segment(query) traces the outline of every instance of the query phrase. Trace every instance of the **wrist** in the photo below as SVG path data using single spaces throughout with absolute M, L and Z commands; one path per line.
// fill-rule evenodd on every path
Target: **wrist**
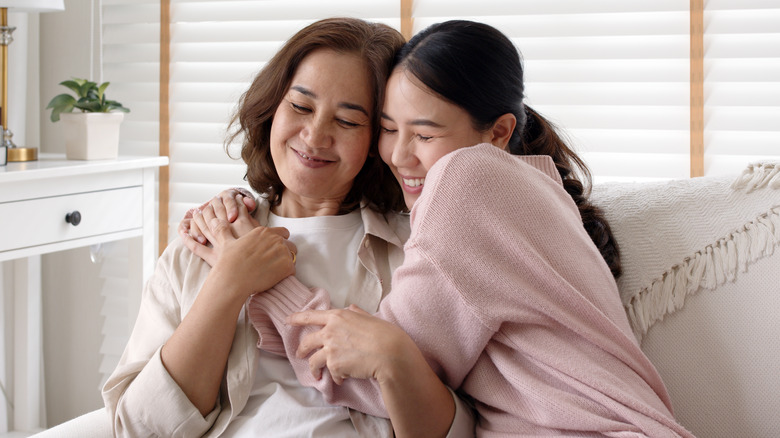
M 201 294 L 208 298 L 211 303 L 218 308 L 226 310 L 234 310 L 239 311 L 251 293 L 243 290 L 241 283 L 232 279 L 228 274 L 224 274 L 216 265 L 208 275 L 201 290 Z
M 376 372 L 375 378 L 380 386 L 391 385 L 397 385 L 401 382 L 410 382 L 410 376 L 419 375 L 420 370 L 430 369 L 427 362 L 417 346 L 404 332 L 403 341 L 396 343 L 396 347 L 388 350 L 393 352 L 387 355 L 388 359 L 382 363 Z

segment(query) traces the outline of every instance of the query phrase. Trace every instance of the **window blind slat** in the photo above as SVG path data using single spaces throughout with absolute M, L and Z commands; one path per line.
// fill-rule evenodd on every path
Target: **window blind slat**
M 291 21 L 312 21 L 331 16 L 348 16 L 366 19 L 397 17 L 399 13 L 399 5 L 398 0 L 373 0 L 369 2 L 352 0 L 330 0 L 326 2 L 319 0 L 268 0 L 264 1 L 250 0 L 234 1 L 218 0 L 204 1 L 182 0 L 172 0 L 172 13 L 175 17 L 175 22 L 206 22 L 210 21 L 225 22 L 235 22 L 248 21 L 260 23 L 264 25 L 270 22 Z
M 585 2 L 578 0 L 541 1 L 535 0 L 492 0 L 476 2 L 472 0 L 415 0 L 412 14 L 416 17 L 442 17 L 444 12 L 449 16 L 472 17 L 487 17 L 499 15 L 520 15 L 557 14 L 587 14 L 629 12 L 687 11 L 688 7 L 688 1 L 672 0 L 645 0 L 628 2 L 623 0 L 593 0 Z

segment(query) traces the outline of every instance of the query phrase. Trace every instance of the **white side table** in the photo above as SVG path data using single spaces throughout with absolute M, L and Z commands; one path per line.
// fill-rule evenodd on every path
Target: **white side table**
M 13 261 L 14 281 L 12 291 L 3 290 L 4 294 L 13 293 L 14 321 L 5 327 L 14 327 L 13 342 L 13 362 L 5 365 L 13 368 L 13 428 L 17 430 L 33 430 L 46 427 L 45 420 L 39 412 L 45 400 L 42 386 L 42 308 L 40 255 L 48 253 L 134 237 L 142 236 L 142 252 L 131 256 L 138 257 L 144 283 L 151 274 L 157 257 L 156 191 L 155 186 L 156 167 L 168 165 L 168 157 L 120 157 L 115 160 L 83 161 L 66 160 L 63 154 L 41 154 L 38 161 L 12 163 L 0 168 L 0 262 Z

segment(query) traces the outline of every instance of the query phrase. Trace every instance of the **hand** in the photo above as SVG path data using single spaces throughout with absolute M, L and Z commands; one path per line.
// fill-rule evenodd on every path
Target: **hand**
M 238 206 L 243 204 L 251 214 L 257 207 L 256 201 L 252 193 L 245 189 L 238 187 L 234 187 L 223 191 L 210 200 L 198 207 L 188 210 L 178 227 L 178 232 L 182 237 L 188 235 L 204 246 L 208 241 L 202 232 L 200 227 L 193 223 L 192 219 L 195 214 L 201 211 L 210 205 L 214 210 L 216 216 L 229 222 L 234 222 L 238 217 Z
M 192 223 L 196 224 L 210 243 L 210 246 L 200 244 L 188 235 L 182 236 L 185 245 L 196 255 L 200 257 L 212 267 L 218 262 L 227 243 L 248 234 L 261 225 L 252 217 L 241 199 L 242 195 L 237 195 L 235 200 L 237 204 L 238 216 L 232 224 L 216 213 L 210 204 L 200 211 L 193 214 Z M 294 261 L 297 250 L 294 244 L 288 240 L 289 236 L 289 230 L 281 228 L 270 228 L 285 239 L 285 243 L 289 248 Z M 222 227 L 227 227 L 231 232 L 225 233 Z
M 213 267 L 216 263 L 218 259 L 220 250 L 219 243 L 214 237 L 214 230 L 208 225 L 214 218 L 227 222 L 224 208 L 218 208 L 215 210 L 213 205 L 209 204 L 193 212 L 191 220 L 192 228 L 199 230 L 205 242 L 210 242 L 210 246 L 197 241 L 187 233 L 183 233 L 181 236 L 186 247 Z M 245 235 L 260 225 L 251 215 L 242 199 L 247 199 L 241 194 L 237 194 L 233 202 L 236 207 L 237 215 L 233 224 L 229 224 L 234 237 L 239 237 Z M 221 207 L 225 203 L 219 199 L 217 203 Z M 217 224 L 220 222 L 213 222 Z
M 225 292 L 238 294 L 238 300 L 244 301 L 252 294 L 267 290 L 283 279 L 295 273 L 294 256 L 297 250 L 294 244 L 288 240 L 289 232 L 284 228 L 255 227 L 242 237 L 234 236 L 230 222 L 213 217 L 208 223 L 208 236 L 218 249 L 215 263 L 209 275 Z
M 419 350 L 407 333 L 397 326 L 367 313 L 355 305 L 351 305 L 348 309 L 313 310 L 296 313 L 288 316 L 288 323 L 295 325 L 317 325 L 323 327 L 319 330 L 304 336 L 297 351 L 297 356 L 302 359 L 315 350 L 309 359 L 309 366 L 313 376 L 320 380 L 323 367 L 327 367 L 334 382 L 339 385 L 347 378 L 374 378 L 380 383 L 414 372 L 415 368 L 422 365 L 427 366 Z

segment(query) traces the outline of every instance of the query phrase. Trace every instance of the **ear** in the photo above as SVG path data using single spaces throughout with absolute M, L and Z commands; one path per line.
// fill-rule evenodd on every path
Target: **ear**
M 514 115 L 510 113 L 506 113 L 499 117 L 489 130 L 488 133 L 491 137 L 490 143 L 504 150 L 505 150 L 514 131 L 516 124 L 516 119 Z

